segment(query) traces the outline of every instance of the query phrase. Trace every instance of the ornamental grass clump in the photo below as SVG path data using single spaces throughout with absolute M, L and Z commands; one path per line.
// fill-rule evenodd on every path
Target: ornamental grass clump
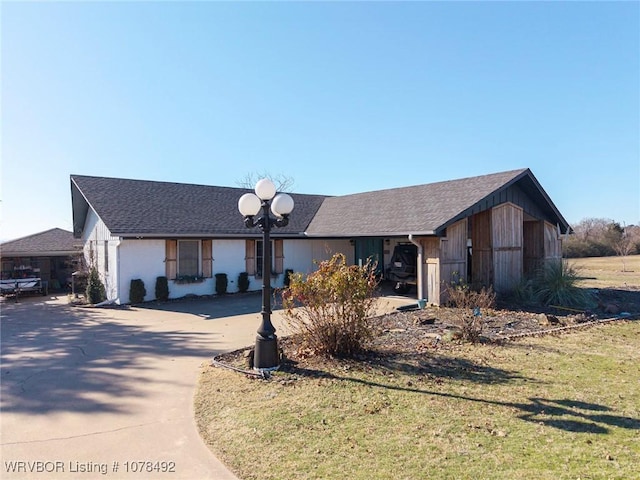
M 318 263 L 318 270 L 304 277 L 301 273 L 291 273 L 290 284 L 282 293 L 286 320 L 300 343 L 298 347 L 313 355 L 344 357 L 351 357 L 363 351 L 372 336 L 372 330 L 369 320 L 373 312 L 378 282 L 376 275 L 376 264 L 369 262 L 362 266 L 347 265 L 345 254 L 337 253 L 331 259 Z
M 550 305 L 584 308 L 588 307 L 591 302 L 588 293 L 576 285 L 580 280 L 577 270 L 567 262 L 561 259 L 554 261 L 548 261 L 540 271 L 534 281 L 534 289 L 536 298 L 541 304 Z

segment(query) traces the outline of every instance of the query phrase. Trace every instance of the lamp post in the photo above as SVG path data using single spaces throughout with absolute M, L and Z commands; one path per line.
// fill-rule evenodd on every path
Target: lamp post
M 272 227 L 285 227 L 288 223 L 288 217 L 294 206 L 294 200 L 287 193 L 276 193 L 276 186 L 269 179 L 262 179 L 255 185 L 255 193 L 247 193 L 241 196 L 238 202 L 238 209 L 244 217 L 245 226 L 249 228 L 260 227 L 263 233 L 262 292 L 262 321 L 257 331 L 254 355 L 254 369 L 261 370 L 276 370 L 280 364 L 277 341 L 276 330 L 271 321 L 271 258 L 270 235 Z M 274 214 L 275 218 L 270 216 L 269 211 Z M 261 216 L 256 219 L 255 217 L 261 212 Z

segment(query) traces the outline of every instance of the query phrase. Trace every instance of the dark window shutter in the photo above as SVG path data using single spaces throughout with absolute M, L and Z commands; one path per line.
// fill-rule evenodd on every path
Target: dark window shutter
M 246 249 L 245 260 L 246 266 L 245 268 L 248 275 L 255 275 L 255 240 L 246 240 Z
M 212 277 L 212 265 L 213 261 L 212 252 L 212 240 L 208 239 L 202 241 L 202 273 L 205 278 L 209 278 Z
M 283 267 L 284 263 L 283 246 L 283 239 L 275 239 L 274 242 L 274 269 L 275 273 L 283 273 L 284 269 Z

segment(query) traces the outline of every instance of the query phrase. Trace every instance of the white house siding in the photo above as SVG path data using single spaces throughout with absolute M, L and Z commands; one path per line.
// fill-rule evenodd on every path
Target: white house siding
M 165 240 L 142 240 L 122 240 L 119 247 L 119 263 L 121 268 L 119 278 L 120 285 L 118 297 L 120 303 L 128 303 L 130 283 L 132 279 L 139 278 L 143 280 L 147 291 L 146 300 L 153 300 L 155 296 L 155 286 L 156 278 L 165 274 Z M 245 239 L 217 239 L 212 241 L 213 278 L 209 278 L 200 283 L 177 284 L 169 279 L 170 298 L 179 298 L 190 294 L 197 295 L 210 295 L 215 293 L 215 273 L 226 273 L 228 281 L 228 293 L 238 292 L 237 280 L 240 273 L 245 271 Z M 353 262 L 353 247 L 348 240 L 323 240 L 302 239 L 298 240 L 284 240 L 283 249 L 284 259 L 282 268 L 304 273 L 310 273 L 318 268 L 314 262 L 328 259 L 335 253 L 340 252 L 345 254 L 349 263 Z M 261 289 L 262 279 L 251 276 L 249 290 L 253 291 Z M 282 287 L 284 283 L 284 273 L 272 279 L 272 287 Z
M 317 270 L 316 262 L 318 262 L 329 259 L 336 253 L 341 253 L 345 254 L 348 264 L 353 264 L 355 254 L 353 245 L 350 244 L 348 239 L 329 240 L 319 239 L 284 240 L 284 269 L 291 269 L 296 272 L 307 274 Z
M 213 257 L 213 281 L 211 289 L 208 293 L 210 294 L 215 292 L 215 274 L 223 273 L 227 274 L 228 284 L 227 292 L 232 293 L 239 291 L 237 283 L 239 274 L 245 271 L 245 240 L 214 240 L 212 243 Z M 261 288 L 261 283 L 256 282 L 255 277 L 250 277 L 250 281 L 249 290 L 257 290 Z
M 165 275 L 165 241 L 161 239 L 132 239 L 130 240 L 122 240 L 119 247 L 119 262 L 120 266 L 118 303 L 130 303 L 129 292 L 132 279 L 141 279 L 144 283 L 146 291 L 145 301 L 155 299 L 155 284 L 157 277 Z M 180 296 L 175 294 L 175 289 L 170 281 L 170 297 Z
M 334 253 L 340 252 L 346 254 L 348 262 L 353 262 L 353 247 L 348 240 L 338 240 L 288 239 L 283 241 L 283 271 L 276 276 L 272 276 L 271 283 L 273 287 L 280 288 L 284 286 L 284 271 L 288 269 L 306 274 L 318 269 L 314 261 L 328 260 Z M 237 281 L 240 273 L 246 271 L 246 265 L 245 261 L 246 249 L 245 240 L 213 240 L 213 269 L 214 279 L 208 294 L 215 292 L 215 273 L 227 273 L 228 285 L 228 292 L 233 293 L 238 291 Z M 249 292 L 262 289 L 262 279 L 255 276 L 249 276 Z
M 165 239 L 151 240 L 124 240 L 120 246 L 120 263 L 122 267 L 120 274 L 120 295 L 121 303 L 129 303 L 129 289 L 131 280 L 138 278 L 142 279 L 147 290 L 146 301 L 155 300 L 155 284 L 157 277 L 166 275 L 165 263 L 166 253 L 166 243 Z M 227 273 L 229 293 L 237 292 L 237 279 L 240 272 L 244 271 L 245 267 L 244 255 L 245 244 L 244 240 L 212 240 L 213 278 L 205 278 L 203 282 L 189 283 L 177 283 L 169 278 L 169 299 L 181 298 L 187 295 L 211 295 L 215 293 L 215 273 Z M 256 290 L 262 287 L 252 280 L 250 290 Z
M 89 265 L 91 260 L 97 268 L 105 285 L 108 299 L 120 304 L 130 303 L 129 292 L 131 280 L 140 278 L 144 283 L 147 293 L 144 301 L 155 300 L 155 285 L 157 277 L 166 275 L 165 261 L 166 255 L 166 239 L 124 239 L 112 236 L 109 230 L 94 212 L 90 210 L 84 230 L 84 253 Z M 217 239 L 212 241 L 213 277 L 198 283 L 177 284 L 169 278 L 169 298 L 173 299 L 191 295 L 210 295 L 215 293 L 215 273 L 226 273 L 228 280 L 228 293 L 238 292 L 237 280 L 240 273 L 245 271 L 245 239 Z M 318 269 L 316 263 L 330 258 L 335 253 L 344 253 L 348 263 L 354 263 L 354 247 L 347 240 L 293 239 L 283 241 L 283 269 L 308 274 Z M 249 291 L 261 290 L 262 284 L 261 278 L 250 277 Z M 272 280 L 273 287 L 282 287 L 284 283 L 284 274 L 280 274 Z M 105 247 L 109 251 L 105 257 Z M 105 258 L 109 262 L 106 269 Z
M 102 220 L 98 217 L 94 211 L 90 210 L 87 217 L 83 231 L 83 252 L 86 264 L 90 267 L 95 266 L 105 287 L 108 300 L 115 300 L 118 296 L 118 271 L 117 250 L 119 242 L 119 238 L 113 236 Z

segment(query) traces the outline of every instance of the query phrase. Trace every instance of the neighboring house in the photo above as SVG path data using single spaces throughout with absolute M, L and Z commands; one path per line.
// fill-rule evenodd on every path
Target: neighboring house
M 49 289 L 62 289 L 68 287 L 73 271 L 81 256 L 82 247 L 74 237 L 73 233 L 59 228 L 54 228 L 49 230 L 6 242 L 0 244 L 1 272 L 2 279 L 18 278 L 22 275 L 33 274 L 48 284 Z
M 459 276 L 476 284 L 493 285 L 497 291 L 509 290 L 548 259 L 561 257 L 561 233 L 569 233 L 570 227 L 528 168 L 512 171 L 443 182 L 335 197 L 316 195 L 291 194 L 296 204 L 287 227 L 271 230 L 274 286 L 282 286 L 286 269 L 306 273 L 315 270 L 315 263 L 341 251 L 350 263 L 361 263 L 371 256 L 384 268 L 396 244 L 410 241 L 418 246 L 418 297 L 438 305 L 443 299 L 442 284 Z M 82 239 L 86 261 L 97 267 L 104 281 L 109 300 L 128 304 L 130 280 L 141 278 L 147 288 L 147 300 L 154 299 L 154 287 L 157 276 L 168 276 L 171 299 L 193 294 L 213 294 L 216 273 L 227 273 L 230 292 L 237 291 L 237 277 L 243 271 L 250 275 L 252 291 L 261 287 L 262 235 L 259 229 L 247 229 L 237 208 L 237 201 L 248 189 L 71 175 L 71 189 L 75 237 Z

